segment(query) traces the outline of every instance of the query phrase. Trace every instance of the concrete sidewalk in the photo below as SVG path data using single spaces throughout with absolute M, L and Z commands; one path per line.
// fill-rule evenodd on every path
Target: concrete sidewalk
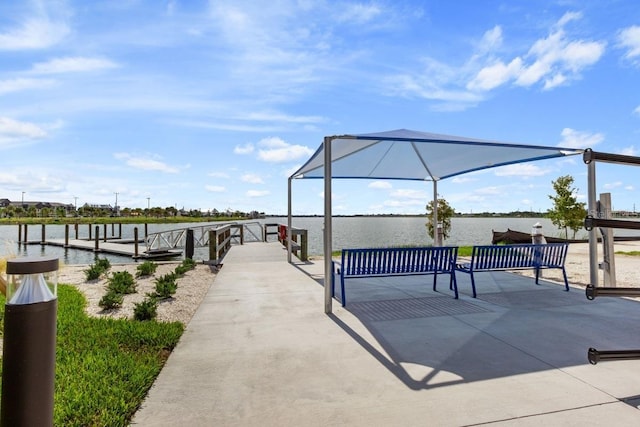
M 432 426 L 497 425 L 640 426 L 640 361 L 602 362 L 592 367 L 587 360 L 587 349 L 640 349 L 640 303 L 620 298 L 601 298 L 588 302 L 581 288 L 565 292 L 559 284 L 535 285 L 532 279 L 508 273 L 477 274 L 478 299 L 471 298 L 468 274 L 457 275 L 462 298 L 453 300 L 446 276 L 439 281 L 438 293 L 431 290 L 431 277 L 355 279 L 348 282 L 349 304 L 344 309 L 335 300 L 332 316 L 323 313 L 322 263 L 286 263 L 286 253 L 279 243 L 252 243 L 232 248 L 206 297 L 133 420 L 133 425 L 152 426 L 267 426 L 332 425 L 379 426 L 383 425 Z

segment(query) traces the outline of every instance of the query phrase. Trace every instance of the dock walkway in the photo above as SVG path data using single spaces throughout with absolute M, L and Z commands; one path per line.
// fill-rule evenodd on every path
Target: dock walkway
M 539 287 L 529 278 L 504 272 L 483 274 L 476 279 L 480 291 L 478 299 L 471 298 L 470 280 L 464 274 L 459 277 L 460 300 L 454 300 L 446 286 L 434 293 L 421 277 L 354 279 L 349 283 L 350 303 L 344 308 L 335 302 L 332 316 L 323 313 L 323 262 L 287 264 L 285 251 L 279 243 L 255 243 L 233 247 L 203 301 L 131 424 L 145 426 L 190 425 L 282 426 L 371 425 L 438 426 L 490 425 L 507 426 L 568 425 L 583 426 L 598 425 L 640 426 L 640 361 L 603 362 L 594 366 L 587 362 L 587 348 L 610 349 L 639 348 L 640 302 L 612 297 L 586 301 L 583 288 L 564 292 L 559 284 L 545 282 Z

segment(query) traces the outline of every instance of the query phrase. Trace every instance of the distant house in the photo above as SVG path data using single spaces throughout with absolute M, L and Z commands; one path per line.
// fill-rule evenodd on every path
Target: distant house
M 54 214 L 57 209 L 61 208 L 65 210 L 65 214 L 71 213 L 75 211 L 74 205 L 69 203 L 69 204 L 54 202 L 28 201 L 12 201 L 6 198 L 2 198 L 0 201 L 0 208 L 6 208 L 10 206 L 19 207 L 26 209 L 33 207 L 35 208 L 38 214 L 40 214 L 40 211 L 45 208 L 51 210 L 51 214 Z

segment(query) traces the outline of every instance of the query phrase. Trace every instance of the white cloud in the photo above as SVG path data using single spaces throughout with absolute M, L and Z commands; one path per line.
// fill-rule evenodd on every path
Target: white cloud
M 246 196 L 248 197 L 255 198 L 268 196 L 270 193 L 270 191 L 266 190 L 249 190 L 246 192 Z
M 254 151 L 254 147 L 252 143 L 248 143 L 242 146 L 237 146 L 233 149 L 235 154 L 243 155 L 250 154 Z
M 279 163 L 297 160 L 302 158 L 311 156 L 314 152 L 313 150 L 308 147 L 299 145 L 292 145 L 287 143 L 281 139 L 276 137 L 272 137 L 261 140 L 258 145 L 266 148 L 258 150 L 258 159 L 266 162 L 275 163 Z
M 19 121 L 6 117 L 0 117 L 0 147 L 9 147 L 24 142 L 42 139 L 48 136 L 47 132 L 42 126 L 32 123 Z
M 549 171 L 548 169 L 544 169 L 532 164 L 524 163 L 516 164 L 508 165 L 496 168 L 494 172 L 496 176 L 517 176 L 524 177 L 541 176 L 546 175 Z
M 54 22 L 45 17 L 33 17 L 25 20 L 18 26 L 6 32 L 0 34 L 0 50 L 13 50 L 42 49 L 47 48 L 56 44 L 63 40 L 70 32 L 69 27 L 63 22 Z
M 469 90 L 488 91 L 512 81 L 517 85 L 528 87 L 542 81 L 544 90 L 553 88 L 580 77 L 582 70 L 598 61 L 604 53 L 606 43 L 598 41 L 572 40 L 567 35 L 563 27 L 568 23 L 581 18 L 581 14 L 569 12 L 562 17 L 548 36 L 535 42 L 524 57 L 518 56 L 508 61 L 493 58 L 489 58 L 491 62 L 479 70 L 471 81 L 466 85 Z
M 574 13 L 566 13 L 557 24 L 558 28 L 546 38 L 536 41 L 528 52 L 527 57 L 532 58 L 534 62 L 528 66 L 524 66 L 523 71 L 515 83 L 522 86 L 530 86 L 543 80 L 545 89 L 550 89 L 570 79 L 579 78 L 581 70 L 599 61 L 604 52 L 607 43 L 579 40 L 569 40 L 563 28 L 566 23 L 578 19 L 581 15 Z
M 414 199 L 427 200 L 428 196 L 426 192 L 422 190 L 406 189 L 398 189 L 391 192 L 389 196 L 396 198 L 401 198 Z
M 115 68 L 119 65 L 109 60 L 100 58 L 78 57 L 68 57 L 64 58 L 59 58 L 48 61 L 34 64 L 30 72 L 34 74 L 54 74 L 74 72 L 87 72 Z
M 635 108 L 634 111 L 635 114 L 640 115 L 640 106 L 639 106 Z
M 634 146 L 630 146 L 622 149 L 619 154 L 632 156 L 636 156 L 637 155 L 637 151 Z
M 451 179 L 451 182 L 458 184 L 463 184 L 465 183 L 477 181 L 477 178 L 473 178 L 466 176 L 456 176 Z
M 559 147 L 570 148 L 589 148 L 598 144 L 604 140 L 604 134 L 600 133 L 591 133 L 579 131 L 569 128 L 564 128 L 561 133 L 563 139 L 558 145 Z
M 6 80 L 0 80 L 0 95 L 2 95 L 13 92 L 17 92 L 26 90 L 41 89 L 53 86 L 55 82 L 50 79 L 41 79 L 19 78 L 14 79 Z
M 624 29 L 619 32 L 618 37 L 618 45 L 628 51 L 625 54 L 625 58 L 633 60 L 640 55 L 640 26 L 632 26 Z
M 624 184 L 620 181 L 615 181 L 617 182 L 609 183 L 605 183 L 603 186 L 603 188 L 609 190 L 621 187 Z
M 382 14 L 383 10 L 375 3 L 352 3 L 346 5 L 337 18 L 339 22 L 348 22 L 351 24 L 363 24 L 371 21 Z
M 522 72 L 523 66 L 522 59 L 518 57 L 512 60 L 509 64 L 499 61 L 480 70 L 474 79 L 468 83 L 467 88 L 471 90 L 488 91 L 502 85 L 515 78 Z
M 226 188 L 223 186 L 205 185 L 205 190 L 209 192 L 213 192 L 217 193 L 226 192 Z
M 168 173 L 178 173 L 179 169 L 175 167 L 167 165 L 166 163 L 147 157 L 135 157 L 127 153 L 115 153 L 114 156 L 117 159 L 125 161 L 125 164 L 136 169 L 151 171 L 158 171 Z
M 624 187 L 625 190 L 630 191 L 634 191 L 635 189 L 633 185 L 628 185 Z
M 368 185 L 369 188 L 380 189 L 390 189 L 392 188 L 392 184 L 387 181 L 374 181 Z
M 207 174 L 207 175 L 211 177 L 224 179 L 228 179 L 230 178 L 229 174 L 228 174 L 224 172 L 211 172 Z
M 264 183 L 263 179 L 259 176 L 254 174 L 245 174 L 241 176 L 241 180 L 244 182 L 255 184 L 264 184 Z

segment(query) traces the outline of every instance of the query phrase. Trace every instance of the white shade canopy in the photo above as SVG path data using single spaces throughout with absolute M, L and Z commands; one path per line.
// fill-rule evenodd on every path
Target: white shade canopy
M 291 262 L 291 229 L 292 225 L 291 204 L 291 181 L 296 178 L 324 178 L 324 194 L 331 194 L 331 182 L 333 178 L 368 179 L 387 179 L 433 181 L 434 201 L 433 223 L 435 229 L 438 221 L 437 210 L 437 184 L 440 180 L 475 171 L 501 166 L 579 154 L 585 150 L 580 149 L 527 145 L 445 135 L 400 129 L 386 132 L 325 137 L 322 145 L 302 167 L 289 177 L 288 223 L 287 240 L 289 262 Z M 331 285 L 333 276 L 332 247 L 332 214 L 331 197 L 324 197 L 324 263 L 325 313 L 332 313 L 332 298 Z M 441 242 L 436 239 L 434 243 L 437 247 Z
M 474 171 L 500 166 L 578 154 L 584 151 L 579 149 L 526 145 L 400 129 L 377 133 L 346 135 L 331 137 L 332 178 L 394 179 L 436 181 Z M 290 177 L 292 178 L 324 178 L 324 143 L 310 159 Z

